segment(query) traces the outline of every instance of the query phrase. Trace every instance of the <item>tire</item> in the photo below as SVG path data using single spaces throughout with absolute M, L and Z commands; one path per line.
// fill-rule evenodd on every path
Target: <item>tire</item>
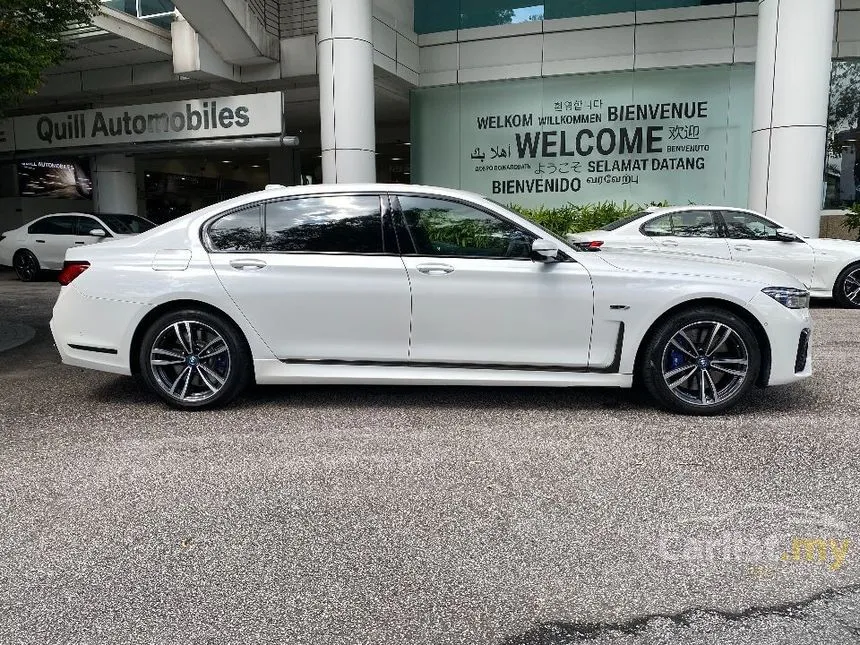
M 153 322 L 143 334 L 138 357 L 140 378 L 152 392 L 173 407 L 189 410 L 219 407 L 227 404 L 237 397 L 250 383 L 252 374 L 252 361 L 249 348 L 238 328 L 228 319 L 202 310 L 186 309 L 164 314 Z
M 646 340 L 640 365 L 640 381 L 662 408 L 675 412 L 690 415 L 716 415 L 728 410 L 744 397 L 757 381 L 761 365 L 761 354 L 755 334 L 747 323 L 729 311 L 714 307 L 703 307 L 674 314 L 655 329 Z
M 32 282 L 38 280 L 41 273 L 41 267 L 35 255 L 29 250 L 23 249 L 16 252 L 13 257 L 13 266 L 18 279 L 24 282 Z
M 839 275 L 834 283 L 833 294 L 834 299 L 843 307 L 855 309 L 860 308 L 860 263 L 856 263 L 845 268 Z

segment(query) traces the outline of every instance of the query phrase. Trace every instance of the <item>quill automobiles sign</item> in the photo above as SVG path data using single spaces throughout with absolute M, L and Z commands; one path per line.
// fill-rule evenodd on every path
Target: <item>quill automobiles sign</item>
M 117 107 L 19 117 L 13 120 L 15 147 L 20 150 L 135 143 L 156 141 L 242 137 L 280 133 L 282 126 L 282 105 L 280 92 L 268 93 L 133 106 Z

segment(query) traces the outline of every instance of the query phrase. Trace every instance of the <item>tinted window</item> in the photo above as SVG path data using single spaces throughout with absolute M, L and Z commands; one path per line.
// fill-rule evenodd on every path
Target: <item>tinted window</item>
M 77 236 L 84 236 L 89 235 L 91 230 L 96 229 L 100 229 L 104 230 L 104 226 L 94 219 L 87 217 L 77 217 Z
M 155 224 L 141 217 L 127 214 L 98 214 L 99 216 L 112 231 L 118 234 L 125 235 L 138 234 L 150 230 L 155 227 Z
M 718 237 L 718 235 L 712 212 L 696 210 L 697 211 L 689 211 L 675 212 L 671 214 L 673 235 L 679 237 Z
M 383 253 L 382 221 L 379 196 L 373 195 L 352 196 L 342 195 L 299 198 L 266 204 L 266 221 L 265 250 L 276 252 L 301 252 L 320 253 L 329 252 L 352 253 Z
M 76 216 L 59 216 L 49 217 L 35 223 L 29 227 L 28 232 L 32 234 L 57 235 L 74 235 L 76 226 Z
M 642 233 L 649 236 L 672 236 L 672 221 L 671 214 L 667 214 L 655 218 L 652 220 L 644 224 L 641 229 Z
M 243 252 L 260 251 L 262 242 L 261 211 L 259 204 L 227 214 L 214 222 L 209 228 L 208 235 L 211 246 L 214 250 L 226 252 Z
M 644 224 L 641 230 L 645 235 L 652 236 L 699 237 L 713 238 L 718 237 L 718 233 L 712 211 L 682 211 L 669 213 L 658 217 Z
M 418 255 L 441 255 L 465 257 L 522 258 L 531 258 L 531 246 L 534 236 L 521 230 L 507 221 L 464 204 L 431 198 L 400 196 L 399 200 L 407 232 Z
M 735 239 L 774 239 L 779 228 L 776 224 L 756 215 L 747 212 L 731 211 L 723 211 L 723 217 L 726 229 L 727 237 Z

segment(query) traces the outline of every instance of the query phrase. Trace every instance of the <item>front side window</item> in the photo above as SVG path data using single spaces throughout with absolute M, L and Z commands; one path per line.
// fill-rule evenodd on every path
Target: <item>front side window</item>
M 527 259 L 531 257 L 531 244 L 535 237 L 505 220 L 465 204 L 434 198 L 406 196 L 398 196 L 406 230 L 416 252 L 407 254 L 465 257 L 472 258 L 500 258 Z
M 736 211 L 724 211 L 722 213 L 725 225 L 727 238 L 736 239 L 758 239 L 763 240 L 776 239 L 776 232 L 780 227 L 772 222 L 754 214 L 748 212 Z
M 380 197 L 376 195 L 339 195 L 333 196 L 305 197 L 267 203 L 264 250 L 271 252 L 377 254 L 384 253 Z
M 132 235 L 142 233 L 156 227 L 153 223 L 141 217 L 127 214 L 97 214 L 113 232 L 122 235 Z
M 255 204 L 249 207 L 224 215 L 211 224 L 208 230 L 208 239 L 213 250 L 223 252 L 249 252 L 260 251 L 262 247 L 261 209 L 259 204 Z
M 645 235 L 650 236 L 672 236 L 672 219 L 671 214 L 667 214 L 655 218 L 650 221 L 645 223 L 641 228 L 641 232 Z
M 104 226 L 94 219 L 89 217 L 77 217 L 77 236 L 85 236 L 90 235 L 90 232 L 95 229 L 104 229 Z

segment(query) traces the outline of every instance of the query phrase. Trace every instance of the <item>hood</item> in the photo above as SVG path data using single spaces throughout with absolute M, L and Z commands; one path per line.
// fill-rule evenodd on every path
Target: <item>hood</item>
M 860 242 L 840 239 L 822 238 L 804 238 L 804 241 L 810 245 L 817 254 L 824 253 L 847 257 L 860 258 Z
M 788 273 L 764 266 L 681 253 L 671 253 L 663 251 L 619 250 L 615 251 L 602 251 L 597 254 L 601 259 L 618 269 L 640 273 L 648 273 L 664 275 L 679 275 L 733 281 L 759 285 L 763 288 L 770 286 L 792 287 L 802 289 L 807 289 L 802 283 Z

